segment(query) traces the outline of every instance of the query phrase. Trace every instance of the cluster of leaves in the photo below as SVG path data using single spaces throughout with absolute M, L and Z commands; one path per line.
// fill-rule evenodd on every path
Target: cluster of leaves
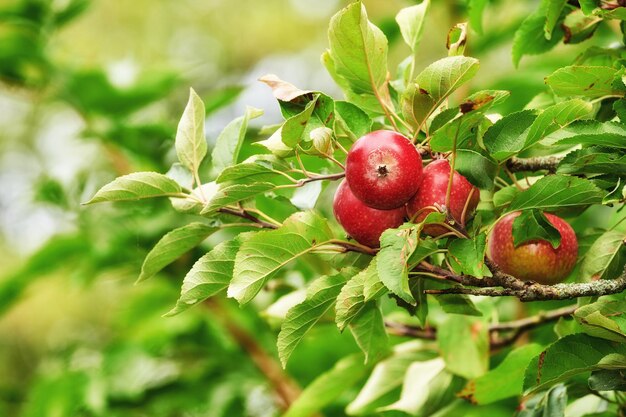
M 399 65 L 396 78 L 389 77 L 386 36 L 368 20 L 363 4 L 355 2 L 332 17 L 329 32 L 330 49 L 322 55 L 322 62 L 347 98 L 338 101 L 319 91 L 302 90 L 271 75 L 260 80 L 271 87 L 286 121 L 261 129 L 267 136 L 254 155 L 244 159 L 241 153 L 249 121 L 262 113 L 252 108 L 225 128 L 211 153 L 211 168 L 200 169 L 208 153 L 204 132 L 204 104 L 193 91 L 178 128 L 175 145 L 180 162 L 167 175 L 143 171 L 121 177 L 101 189 L 89 203 L 168 197 L 176 210 L 206 218 L 171 231 L 160 240 L 144 261 L 140 280 L 148 279 L 211 235 L 220 232 L 221 242 L 199 259 L 184 278 L 180 299 L 168 315 L 174 315 L 223 292 L 243 305 L 253 302 L 267 286 L 293 289 L 266 309 L 282 320 L 277 346 L 283 366 L 314 324 L 333 314 L 339 330 L 349 329 L 365 356 L 349 355 L 309 385 L 287 412 L 288 417 L 310 415 L 334 402 L 345 390 L 370 377 L 346 410 L 351 416 L 398 411 L 411 415 L 456 415 L 468 406 L 457 395 L 496 413 L 522 394 L 531 395 L 519 415 L 563 415 L 568 399 L 607 391 L 606 396 L 580 407 L 582 413 L 617 409 L 625 399 L 610 392 L 623 389 L 625 361 L 622 295 L 581 301 L 572 321 L 561 319 L 555 329 L 559 339 L 550 345 L 549 339 L 502 352 L 493 347 L 492 323 L 501 315 L 500 302 L 457 295 L 427 296 L 425 290 L 442 288 L 441 277 L 420 271 L 419 265 L 441 265 L 448 273 L 482 278 L 491 274 L 484 264 L 487 233 L 496 219 L 510 211 L 523 211 L 523 218 L 514 229 L 515 244 L 542 237 L 558 246 L 560 237 L 541 213 L 548 210 L 569 218 L 593 207 L 612 213 L 624 203 L 626 163 L 622 109 L 626 89 L 619 52 L 609 55 L 610 66 L 597 64 L 608 57 L 588 50 L 574 65 L 557 70 L 546 78 L 547 90 L 521 111 L 501 116 L 488 113 L 510 95 L 506 91 L 483 90 L 453 101 L 450 96 L 478 73 L 479 61 L 463 55 L 468 27 L 461 23 L 451 30 L 448 41 L 449 55 L 418 72 L 418 48 L 430 2 L 400 10 L 396 20 L 412 54 Z M 321 205 L 312 210 L 326 182 L 341 178 L 345 149 L 361 135 L 378 128 L 393 128 L 413 139 L 426 154 L 450 157 L 455 168 L 481 190 L 482 204 L 466 231 L 450 228 L 451 234 L 435 239 L 421 235 L 424 223 L 446 223 L 445 213 L 435 213 L 419 224 L 410 223 L 383 233 L 379 252 L 346 239 Z M 582 281 L 618 278 L 624 265 L 624 233 L 616 229 L 590 232 L 580 228 L 580 263 L 572 278 Z M 517 34 L 513 56 L 547 51 L 522 37 L 539 36 L 534 27 L 540 23 L 541 42 L 560 40 L 559 24 L 568 25 L 578 17 L 619 18 L 620 12 L 573 8 L 564 2 L 544 2 L 540 14 L 529 17 Z M 435 326 L 435 342 L 399 342 L 387 333 L 403 325 Z M 539 171 L 529 178 L 511 167 L 525 157 L 539 157 Z M 312 279 L 304 287 L 287 274 L 294 263 Z M 571 43 L 585 37 L 577 22 L 564 39 Z M 562 3 L 558 11 L 546 5 Z

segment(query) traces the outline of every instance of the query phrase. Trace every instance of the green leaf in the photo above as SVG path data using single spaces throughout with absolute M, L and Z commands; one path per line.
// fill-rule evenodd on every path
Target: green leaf
M 491 108 L 504 102 L 510 97 L 510 92 L 503 90 L 480 90 L 466 98 L 464 102 L 459 105 L 459 110 L 464 114 L 477 111 L 484 113 Z M 431 130 L 435 129 L 431 124 Z
M 573 99 L 555 104 L 542 111 L 529 128 L 523 148 L 524 149 L 528 148 L 550 134 L 567 126 L 577 120 L 585 118 L 591 115 L 593 108 L 591 103 L 580 99 Z
M 403 378 L 411 364 L 418 361 L 423 361 L 428 359 L 432 359 L 432 355 L 424 351 L 401 351 L 396 353 L 392 356 L 380 362 L 376 365 L 364 386 L 356 397 L 346 408 L 347 415 L 368 415 L 373 413 L 380 404 L 389 395 L 402 386 L 403 382 Z
M 447 316 L 438 328 L 437 337 L 441 354 L 449 371 L 457 375 L 470 379 L 479 377 L 487 372 L 489 367 L 489 343 L 488 326 L 484 321 L 467 316 L 452 314 Z
M 594 303 L 583 306 L 577 309 L 574 315 L 575 319 L 579 322 L 586 333 L 592 336 L 601 338 L 621 343 L 626 343 L 626 317 L 623 316 L 626 309 L 626 301 L 611 299 L 602 299 Z
M 549 146 L 554 144 L 563 145 L 590 145 L 610 147 L 626 149 L 626 141 L 622 140 L 626 133 L 626 125 L 614 122 L 600 122 L 599 121 L 582 121 L 576 122 L 564 129 L 557 131 L 542 141 L 542 144 Z
M 542 347 L 537 344 L 529 344 L 513 349 L 498 366 L 477 379 L 470 381 L 462 391 L 458 395 L 474 404 L 488 404 L 508 398 L 521 395 L 523 390 L 524 374 L 529 362 L 542 351 Z
M 525 110 L 518 112 L 509 114 L 498 121 L 486 131 L 483 140 L 484 143 L 491 156 L 498 161 L 502 161 L 514 155 L 523 149 L 526 142 L 526 138 L 530 129 L 537 117 L 533 110 Z
M 312 283 L 308 288 L 305 300 L 288 311 L 286 317 L 281 326 L 280 332 L 278 336 L 277 344 L 279 356 L 284 368 L 291 354 L 307 332 L 328 312 L 333 305 L 342 287 L 346 281 L 345 277 L 341 274 L 334 274 L 336 275 L 323 276 Z
M 574 334 L 560 339 L 551 345 L 539 355 L 532 359 L 526 370 L 524 382 L 525 394 L 541 390 L 560 382 L 566 381 L 577 375 L 599 369 L 615 369 L 614 365 L 603 363 L 607 356 L 615 354 L 624 355 L 626 351 L 626 345 L 616 343 L 582 334 Z
M 209 215 L 216 212 L 223 207 L 237 203 L 274 189 L 276 185 L 271 183 L 262 182 L 258 183 L 247 184 L 233 183 L 221 184 L 213 196 L 207 197 L 208 201 L 204 206 L 201 212 L 202 215 Z
M 264 111 L 251 107 L 247 107 L 245 115 L 237 118 L 229 123 L 219 135 L 212 153 L 212 170 L 214 174 L 218 174 L 228 167 L 234 165 L 238 162 L 239 154 L 244 140 L 248 125 L 249 120 L 253 119 L 262 115 Z
M 337 298 L 335 307 L 336 313 L 336 322 L 339 329 L 343 331 L 348 324 L 361 312 L 365 304 L 365 283 L 372 280 L 377 276 L 376 258 L 374 258 L 365 270 L 363 270 L 351 278 L 342 288 Z
M 397 410 L 413 416 L 422 416 L 424 417 L 434 415 L 439 410 L 447 406 L 455 397 L 454 395 L 458 387 L 458 380 L 445 370 L 445 364 L 440 358 L 430 360 L 421 362 L 414 362 L 408 368 L 404 377 L 402 391 L 399 400 L 390 405 L 378 409 L 379 412 Z
M 314 381 L 307 386 L 282 417 L 305 417 L 312 416 L 341 396 L 347 390 L 351 388 L 365 376 L 368 369 L 364 364 L 360 355 L 350 355 L 337 362 L 333 368 L 317 377 Z
M 358 345 L 365 355 L 365 363 L 368 364 L 377 362 L 389 354 L 389 343 L 387 334 L 380 309 L 374 301 L 366 302 L 356 317 L 350 322 L 349 327 Z
M 332 239 L 332 234 L 324 218 L 313 212 L 298 212 L 288 218 L 281 227 L 275 230 L 259 233 L 244 242 L 236 258 L 234 270 L 234 277 L 228 288 L 228 296 L 236 299 L 242 304 L 249 302 L 278 271 L 289 263 L 323 245 Z
M 467 295 L 459 294 L 443 294 L 434 296 L 434 297 L 440 305 L 443 311 L 449 314 L 458 314 L 462 315 L 475 316 L 479 317 L 483 315 L 481 311 L 477 309 L 475 305 Z
M 422 3 L 401 9 L 395 19 L 400 29 L 401 34 L 405 42 L 411 49 L 412 53 L 409 73 L 408 74 L 409 79 L 413 78 L 414 71 L 419 58 L 417 53 L 419 44 L 421 40 L 424 28 L 425 17 L 430 6 L 430 0 L 424 0 Z
M 515 186 L 509 186 L 501 189 L 495 192 L 493 196 L 493 203 L 496 208 L 499 208 L 509 204 L 519 193 L 520 195 L 520 190 Z
M 457 239 L 452 241 L 449 246 L 449 258 L 453 267 L 458 273 L 471 275 L 479 278 L 483 278 L 484 260 L 486 245 L 486 237 L 485 233 L 481 233 L 473 239 Z
M 328 33 L 330 45 L 329 56 L 333 63 L 335 73 L 344 80 L 342 89 L 347 88 L 349 93 L 357 95 L 366 95 L 372 97 L 378 97 L 387 105 L 391 106 L 387 85 L 387 39 L 381 30 L 368 21 L 366 10 L 360 1 L 356 1 L 332 17 Z M 366 110 L 382 113 L 382 108 L 366 108 Z
M 401 9 L 400 12 L 396 15 L 395 19 L 400 29 L 400 31 L 405 42 L 411 49 L 415 53 L 417 50 L 423 34 L 425 17 L 430 5 L 430 0 L 424 0 L 422 3 Z
M 470 112 L 450 121 L 436 131 L 431 137 L 430 143 L 432 151 L 443 152 L 449 152 L 453 150 L 455 139 L 456 139 L 456 149 L 473 149 L 478 150 L 481 145 L 481 136 L 484 128 L 492 124 L 480 111 L 470 111 Z
M 560 163 L 557 169 L 557 173 L 568 174 L 614 174 L 622 176 L 626 176 L 626 154 L 611 148 L 605 148 L 597 146 L 594 146 L 583 149 L 575 150 L 566 155 Z
M 468 0 L 468 10 L 467 12 L 469 17 L 470 25 L 477 33 L 482 35 L 483 31 L 483 27 L 482 22 L 483 12 L 489 0 Z
M 517 417 L 565 417 L 565 409 L 567 405 L 567 389 L 565 385 L 560 384 L 549 389 L 547 392 L 537 395 L 529 400 L 525 401 L 523 409 L 517 414 Z
M 408 260 L 419 245 L 417 234 L 417 230 L 413 227 L 408 228 L 388 229 L 381 236 L 381 248 L 377 256 L 377 269 L 380 280 L 390 291 L 398 296 L 411 305 L 415 305 L 415 301 L 410 291 L 408 279 Z
M 547 40 L 551 40 L 554 28 L 560 19 L 562 11 L 568 0 L 543 0 L 542 5 L 545 9 L 546 18 L 544 25 L 544 35 Z
M 372 120 L 367 114 L 357 106 L 349 102 L 343 101 L 335 101 L 335 128 L 339 127 L 344 132 L 350 136 L 353 141 L 363 136 L 372 130 Z
M 193 89 L 190 89 L 190 94 L 188 102 L 178 125 L 175 143 L 176 151 L 180 162 L 188 168 L 192 172 L 196 173 L 200 164 L 204 158 L 207 152 L 207 144 L 205 136 L 205 107 L 202 100 Z
M 479 63 L 476 59 L 463 56 L 452 56 L 437 61 L 425 68 L 408 87 L 402 97 L 402 111 L 408 123 L 415 127 L 421 127 L 428 118 L 444 101 L 452 92 L 475 76 L 479 68 Z
M 561 175 L 550 175 L 542 178 L 526 190 L 517 195 L 513 200 L 506 211 L 511 211 L 529 209 L 558 209 L 568 207 L 575 207 L 601 203 L 604 195 L 603 191 L 594 185 L 591 181 L 580 178 Z
M 514 247 L 518 247 L 526 242 L 534 240 L 544 240 L 549 242 L 554 249 L 559 248 L 561 241 L 561 234 L 548 220 L 544 214 L 539 210 L 531 209 L 533 210 L 525 210 L 514 220 L 512 230 Z
M 448 50 L 448 55 L 451 56 L 464 55 L 467 39 L 467 22 L 462 23 L 458 23 L 449 30 L 447 38 L 446 46 Z
M 151 277 L 168 265 L 190 250 L 198 245 L 219 228 L 202 223 L 195 222 L 171 231 L 162 237 L 160 240 L 147 255 L 142 266 L 140 275 L 137 282 L 143 281 Z
M 597 98 L 618 93 L 613 86 L 613 81 L 618 74 L 618 70 L 610 67 L 598 66 L 568 66 L 557 70 L 545 79 L 546 84 L 550 87 L 557 96 L 568 97 L 573 97 L 577 96 L 589 98 Z
M 373 258 L 370 264 L 366 270 L 368 272 L 364 275 L 363 290 L 363 294 L 365 302 L 376 299 L 385 294 L 387 290 L 383 283 L 380 280 L 377 273 L 377 259 Z
M 466 149 L 458 149 L 456 155 L 454 168 L 472 184 L 482 189 L 491 189 L 493 186 L 493 182 L 498 170 L 498 165 L 492 160 L 475 151 Z
M 190 307 L 207 299 L 226 289 L 233 276 L 233 271 L 236 255 L 243 240 L 255 232 L 250 232 L 239 236 L 235 239 L 223 242 L 217 245 L 198 260 L 184 278 L 180 296 L 175 307 L 165 316 L 174 316 L 186 310 Z
M 626 391 L 626 378 L 623 370 L 600 370 L 592 373 L 588 381 L 589 388 L 596 391 Z
M 562 24 L 562 28 L 565 30 L 564 44 L 573 44 L 580 43 L 590 38 L 596 30 L 601 20 L 594 16 L 587 16 L 580 10 L 574 10 L 566 16 Z
M 529 15 L 522 23 L 515 33 L 512 50 L 512 57 L 514 65 L 517 67 L 521 59 L 525 55 L 534 55 L 543 53 L 548 51 L 558 44 L 563 35 L 563 30 L 557 25 L 550 39 L 546 39 L 544 31 L 544 27 L 546 20 L 546 16 L 544 10 L 539 10 L 533 14 Z
M 222 171 L 216 179 L 216 184 L 231 183 L 236 183 L 249 185 L 260 182 L 273 183 L 284 183 L 286 179 L 281 173 L 290 169 L 288 165 L 283 163 L 275 157 L 268 155 L 256 155 L 243 162 L 226 168 Z
M 626 236 L 623 232 L 612 230 L 604 233 L 592 244 L 585 256 L 581 265 L 580 274 L 582 279 L 587 281 L 599 278 L 615 278 L 622 272 L 620 267 L 626 257 L 624 241 Z
M 84 204 L 91 204 L 108 201 L 132 201 L 146 198 L 163 197 L 177 197 L 181 196 L 182 190 L 178 183 L 172 179 L 164 175 L 154 172 L 138 172 L 119 177 L 103 187 L 95 194 L 93 198 Z

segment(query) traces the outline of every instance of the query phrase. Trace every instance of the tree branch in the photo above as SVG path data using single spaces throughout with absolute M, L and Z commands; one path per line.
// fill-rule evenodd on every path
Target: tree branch
M 224 207 L 217 210 L 219 213 L 231 215 L 242 218 L 248 220 L 257 225 L 263 228 L 275 229 L 279 227 L 272 223 L 267 222 L 258 218 L 243 208 L 237 209 L 226 207 Z
M 572 315 L 578 306 L 573 305 L 550 311 L 542 312 L 534 316 L 518 320 L 494 324 L 490 325 L 488 331 L 490 335 L 490 346 L 492 350 L 499 349 L 512 344 L 524 333 L 536 327 L 558 320 L 559 318 Z M 385 325 L 389 333 L 394 335 L 421 339 L 430 340 L 436 340 L 437 334 L 437 329 L 430 327 L 426 328 L 386 321 Z M 501 337 L 501 333 L 508 333 L 505 337 Z
M 546 170 L 552 173 L 556 172 L 557 167 L 562 158 L 553 156 L 548 156 L 544 157 L 520 158 L 513 157 L 508 160 L 506 164 L 507 168 L 512 172 L 535 171 Z
M 226 329 L 232 338 L 248 353 L 251 359 L 259 370 L 263 373 L 273 388 L 280 402 L 280 406 L 283 411 L 288 409 L 289 407 L 301 393 L 301 391 L 297 384 L 284 372 L 278 362 L 270 355 L 258 343 L 251 333 L 238 325 L 230 318 L 227 310 L 216 299 L 212 299 L 202 304 L 214 313 L 213 316 L 219 320 Z

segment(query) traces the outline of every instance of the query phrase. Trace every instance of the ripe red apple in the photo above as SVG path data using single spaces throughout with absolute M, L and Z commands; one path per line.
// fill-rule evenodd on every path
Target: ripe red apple
M 576 264 L 578 247 L 577 239 L 574 231 L 568 223 L 559 217 L 551 214 L 545 213 L 546 218 L 559 232 L 561 236 L 561 242 L 558 248 L 554 249 L 548 241 L 540 240 L 526 242 L 515 248 L 512 233 L 514 219 L 519 216 L 521 212 L 514 212 L 505 216 L 495 225 L 489 238 L 488 247 L 488 256 L 501 270 L 522 280 L 531 280 L 543 284 L 553 285 L 560 282 L 568 276 Z
M 422 160 L 420 154 L 410 140 L 396 132 L 384 130 L 378 130 L 365 135 L 356 141 L 348 153 L 346 164 L 346 178 L 354 195 L 369 206 L 378 209 L 391 209 L 403 206 L 418 190 L 422 176 Z
M 380 243 L 379 240 L 382 233 L 389 228 L 394 228 L 400 226 L 404 221 L 406 211 L 404 206 L 395 209 L 387 210 L 380 210 L 372 208 L 366 205 L 354 195 L 346 180 L 343 180 L 339 186 L 335 194 L 333 206 L 334 213 L 337 220 L 348 234 L 359 243 L 372 247 L 379 247 Z
M 422 182 L 418 191 L 408 203 L 408 214 L 411 219 L 419 212 L 413 221 L 417 223 L 423 220 L 427 215 L 435 210 L 427 207 L 444 207 L 446 200 L 446 196 L 451 168 L 448 160 L 442 159 L 432 162 L 424 168 Z M 479 190 L 475 187 L 463 176 L 454 170 L 452 182 L 448 212 L 454 220 L 464 226 L 466 219 L 472 215 L 478 204 L 480 196 Z M 423 230 L 427 235 L 438 236 L 450 231 L 444 227 L 436 225 L 426 225 Z

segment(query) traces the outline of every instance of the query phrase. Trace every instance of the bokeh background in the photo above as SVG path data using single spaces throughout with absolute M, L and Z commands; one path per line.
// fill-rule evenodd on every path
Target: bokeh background
M 276 357 L 272 310 L 263 312 L 270 299 L 242 309 L 224 300 L 210 309 L 195 308 L 175 318 L 161 318 L 175 303 L 184 273 L 204 249 L 194 251 L 150 281 L 134 286 L 144 255 L 165 232 L 190 220 L 173 212 L 166 201 L 120 205 L 80 206 L 101 186 L 118 175 L 140 170 L 166 172 L 176 160 L 172 148 L 176 126 L 191 85 L 207 103 L 207 139 L 210 144 L 229 121 L 244 113 L 246 104 L 266 110 L 264 116 L 252 122 L 250 141 L 262 126 L 280 122 L 279 110 L 268 88 L 255 80 L 270 72 L 304 89 L 314 89 L 341 96 L 318 60 L 327 45 L 328 19 L 348 2 L 337 0 L 133 0 L 0 0 L 0 416 L 52 417 L 77 416 L 273 416 L 279 413 L 270 385 L 228 326 L 247 332 L 270 357 Z M 513 32 L 538 2 L 489 1 L 485 11 L 483 35 L 471 31 L 467 53 L 481 59 L 481 70 L 469 89 L 489 88 L 510 90 L 514 94 L 498 111 L 505 112 L 522 109 L 543 87 L 543 77 L 569 62 L 580 46 L 559 46 L 554 54 L 523 58 L 520 69 L 514 69 L 510 55 Z M 295 353 L 287 372 L 297 385 L 304 386 L 346 354 L 358 350 L 350 337 L 340 335 L 331 324 L 314 329 Z M 465 0 L 433 0 L 422 44 L 420 68 L 446 55 L 445 38 L 451 25 L 468 19 Z M 408 53 L 393 19 L 397 11 L 414 3 L 402 0 L 364 0 L 371 20 L 384 30 L 390 42 L 390 68 L 395 68 Z M 604 27 L 592 42 L 605 43 L 611 29 Z M 343 415 L 340 404 L 324 415 Z

